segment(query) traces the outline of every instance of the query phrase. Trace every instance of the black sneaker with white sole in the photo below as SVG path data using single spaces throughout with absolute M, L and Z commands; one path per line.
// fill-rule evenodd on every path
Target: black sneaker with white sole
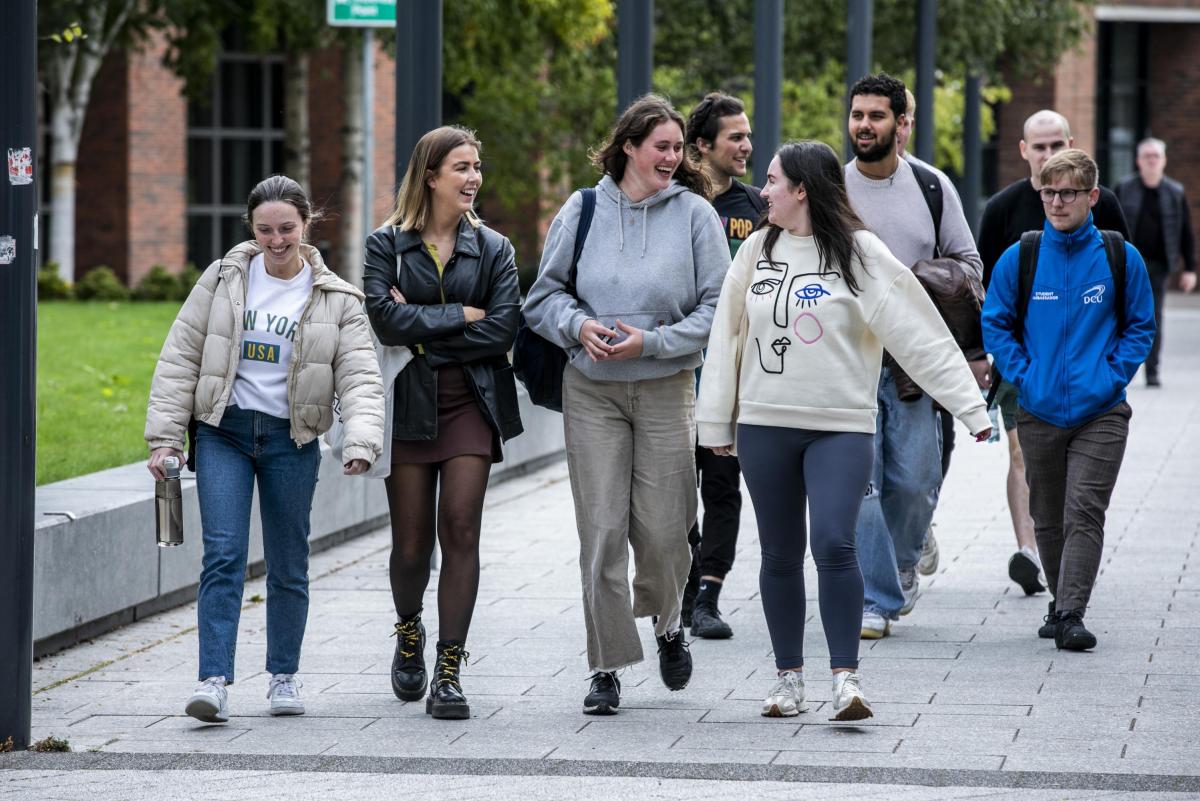
M 1010 578 L 1020 586 L 1026 595 L 1032 595 L 1046 590 L 1039 579 L 1040 567 L 1024 550 L 1018 550 L 1010 559 L 1008 565 L 1008 571 Z
M 615 672 L 608 672 L 598 671 L 592 675 L 590 690 L 584 701 L 583 713 L 590 715 L 615 715 L 620 702 L 620 683 Z

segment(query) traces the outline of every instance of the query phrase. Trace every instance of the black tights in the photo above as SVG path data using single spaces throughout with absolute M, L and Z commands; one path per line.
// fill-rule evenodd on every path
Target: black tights
M 435 536 L 441 547 L 442 557 L 438 589 L 439 640 L 466 641 L 478 590 L 480 569 L 479 546 L 483 502 L 491 465 L 490 459 L 474 455 L 456 457 L 437 464 L 394 464 L 385 484 L 389 503 L 392 532 L 392 550 L 389 563 L 390 584 L 397 613 L 405 617 L 421 610 L 424 593 L 429 581 Z M 436 503 L 436 527 L 434 517 Z

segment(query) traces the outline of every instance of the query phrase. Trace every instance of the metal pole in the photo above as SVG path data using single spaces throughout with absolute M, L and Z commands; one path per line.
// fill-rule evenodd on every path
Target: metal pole
M 963 198 L 964 214 L 973 234 L 977 234 L 979 218 L 979 203 L 982 193 L 981 78 L 977 72 L 970 72 L 967 77 L 964 98 L 964 118 L 963 135 L 964 157 L 964 187 Z
M 398 0 L 397 5 L 395 80 L 396 88 L 395 127 L 395 166 L 397 187 L 402 180 L 411 154 L 421 136 L 442 124 L 442 52 L 443 0 Z
M 934 131 L 935 125 L 934 102 L 934 81 L 936 46 L 937 12 L 937 0 L 919 0 L 918 8 L 917 43 L 917 85 L 915 94 L 922 122 L 916 126 L 914 150 L 916 156 L 927 163 L 933 164 L 934 158 Z
M 375 94 L 374 68 L 375 40 L 373 28 L 368 27 L 363 30 L 363 168 L 362 173 L 364 236 L 375 229 L 373 209 L 374 191 L 373 169 L 374 163 L 374 116 Z
M 754 138 L 760 154 L 754 160 L 754 181 L 757 186 L 764 186 L 770 161 L 780 142 L 783 63 L 783 0 L 755 0 L 755 19 Z
M 654 0 L 619 0 L 618 11 L 618 102 L 617 112 L 618 116 L 638 97 L 651 91 L 652 81 L 654 29 L 653 20 Z
M 849 90 L 858 79 L 870 73 L 872 68 L 872 44 L 873 4 L 872 0 L 847 0 L 847 62 L 846 85 L 847 89 L 846 112 L 847 119 L 849 112 Z M 844 141 L 844 154 L 848 161 L 853 155 L 852 144 L 847 130 Z
M 35 476 L 35 409 L 37 181 L 33 171 L 37 163 L 37 45 L 36 0 L 0 0 L 4 23 L 0 28 L 0 74 L 7 75 L 4 113 L 0 114 L 0 145 L 7 153 L 8 177 L 0 180 L 0 342 L 0 425 L 0 750 L 24 750 L 30 744 L 33 635 L 33 564 Z

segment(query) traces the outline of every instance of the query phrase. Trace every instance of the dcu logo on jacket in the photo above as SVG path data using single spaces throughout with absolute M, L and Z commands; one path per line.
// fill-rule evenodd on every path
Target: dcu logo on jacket
M 1103 303 L 1105 288 L 1105 284 L 1099 284 L 1089 288 L 1082 294 L 1083 304 L 1099 304 Z

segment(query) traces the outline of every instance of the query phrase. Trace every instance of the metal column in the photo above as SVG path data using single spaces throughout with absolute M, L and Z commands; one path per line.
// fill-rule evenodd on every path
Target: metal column
M 847 63 L 846 84 L 847 90 L 846 119 L 849 111 L 849 90 L 857 80 L 870 73 L 872 69 L 872 48 L 873 0 L 847 0 Z M 847 130 L 844 134 L 844 153 L 848 161 L 853 155 L 852 144 Z
M 395 114 L 395 157 L 396 187 L 402 181 L 410 155 L 421 136 L 442 124 L 442 60 L 443 0 L 397 0 L 395 80 L 396 101 Z
M 364 236 L 369 235 L 377 225 L 374 216 L 374 173 L 375 132 L 374 119 L 375 95 L 375 41 L 374 30 L 368 27 L 363 30 L 363 169 L 362 177 L 363 203 L 363 228 Z
M 764 186 L 770 161 L 780 143 L 783 64 L 782 60 L 783 42 L 783 0 L 755 0 L 755 41 L 754 112 L 753 131 L 757 154 L 754 158 L 754 181 L 757 186 Z
M 36 0 L 0 0 L 0 74 L 7 75 L 4 112 L 0 116 L 0 149 L 7 153 L 7 179 L 0 179 L 0 342 L 0 464 L 0 751 L 10 742 L 14 751 L 28 748 L 31 732 L 31 690 L 33 639 L 33 568 L 35 460 L 35 405 L 37 194 L 36 158 L 38 147 L 36 113 L 37 79 L 37 47 Z
M 973 234 L 978 235 L 979 205 L 982 193 L 981 78 L 977 72 L 970 72 L 967 77 L 964 96 L 964 115 L 963 136 L 964 158 L 964 183 L 962 197 L 965 216 Z
M 653 0 L 619 0 L 617 13 L 618 19 L 618 60 L 617 79 L 618 91 L 617 112 L 618 116 L 638 97 L 651 91 L 652 83 L 654 29 L 653 20 L 654 5 Z
M 936 48 L 937 4 L 936 0 L 919 0 L 917 14 L 917 73 L 915 94 L 921 122 L 916 128 L 912 150 L 918 158 L 930 164 L 934 162 L 935 99 L 934 94 L 934 81 Z

